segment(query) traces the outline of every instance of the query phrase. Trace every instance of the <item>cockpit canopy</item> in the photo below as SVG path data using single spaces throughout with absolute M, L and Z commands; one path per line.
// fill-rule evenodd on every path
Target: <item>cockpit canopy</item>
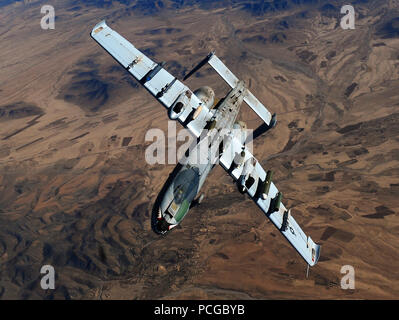
M 178 173 L 171 187 L 173 188 L 173 198 L 168 208 L 167 212 L 170 217 L 169 221 L 173 224 L 172 217 L 176 222 L 176 223 L 180 222 L 188 211 L 191 203 L 194 199 L 198 191 L 199 183 L 199 169 L 195 167 L 190 167 L 189 169 L 185 169 Z
M 174 199 L 177 204 L 181 204 L 185 200 L 192 201 L 196 195 L 198 190 L 199 180 L 199 169 L 195 167 L 180 171 L 173 182 L 173 190 Z

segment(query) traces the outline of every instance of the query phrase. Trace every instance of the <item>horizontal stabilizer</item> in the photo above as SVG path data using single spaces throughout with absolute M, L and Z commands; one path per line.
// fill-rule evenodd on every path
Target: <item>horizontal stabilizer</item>
M 209 63 L 222 78 L 228 83 L 231 88 L 235 88 L 239 81 L 239 80 L 225 65 L 214 53 L 209 61 Z
M 253 111 L 269 126 L 270 124 L 271 118 L 271 114 L 259 100 L 248 90 L 247 91 L 246 98 L 245 96 L 244 100 Z
M 235 88 L 238 84 L 239 80 L 212 51 L 208 56 L 197 65 L 184 79 L 186 79 L 190 76 L 196 72 L 204 65 L 208 62 L 214 69 L 226 82 L 231 88 Z M 272 117 L 271 114 L 261 102 L 247 89 L 244 98 L 244 100 L 253 111 L 269 126 Z

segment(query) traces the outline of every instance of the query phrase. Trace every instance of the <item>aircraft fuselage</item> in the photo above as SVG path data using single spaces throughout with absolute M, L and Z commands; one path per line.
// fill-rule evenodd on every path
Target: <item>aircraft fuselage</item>
M 240 81 L 235 88 L 230 91 L 225 98 L 220 101 L 212 111 L 214 114 L 212 118 L 208 123 L 200 139 L 196 142 L 194 147 L 188 149 L 188 156 L 172 180 L 167 182 L 163 189 L 166 189 L 157 209 L 157 222 L 155 228 L 156 233 L 165 234 L 180 223 L 188 212 L 200 191 L 207 177 L 217 162 L 220 155 L 226 147 L 226 141 L 225 136 L 231 133 L 235 127 L 235 123 L 242 103 L 245 91 L 244 81 Z

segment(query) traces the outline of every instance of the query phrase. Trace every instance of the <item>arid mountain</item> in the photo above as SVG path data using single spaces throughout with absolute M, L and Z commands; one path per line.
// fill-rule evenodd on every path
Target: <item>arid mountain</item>
M 397 299 L 399 294 L 399 199 L 399 3 L 395 1 L 355 1 L 356 22 L 354 31 L 340 29 L 342 1 L 227 1 L 51 1 L 56 13 L 55 30 L 41 30 L 41 7 L 48 1 L 0 1 L 0 299 L 149 299 L 154 298 L 235 299 Z M 221 168 L 216 168 L 204 186 L 205 198 L 170 235 L 162 238 L 152 232 L 150 221 L 155 200 L 174 165 L 148 165 L 145 160 L 145 151 L 150 142 L 144 140 L 147 129 L 155 128 L 168 129 L 166 111 L 90 38 L 90 30 L 102 19 L 154 60 L 167 62 L 166 69 L 180 78 L 213 49 L 223 61 L 278 118 L 277 127 L 255 141 L 254 152 L 265 169 L 275 170 L 274 181 L 284 195 L 283 200 L 305 232 L 322 245 L 321 259 L 306 278 L 306 264 L 249 198 L 238 193 L 231 179 Z M 213 87 L 218 97 L 223 97 L 229 89 L 214 71 L 205 68 L 186 82 L 193 90 L 205 84 Z M 55 267 L 57 289 L 44 291 L 40 286 L 40 268 L 47 263 Z M 355 290 L 341 290 L 341 268 L 346 264 L 355 268 Z M 244 105 L 239 118 L 251 128 L 259 126 L 261 121 Z

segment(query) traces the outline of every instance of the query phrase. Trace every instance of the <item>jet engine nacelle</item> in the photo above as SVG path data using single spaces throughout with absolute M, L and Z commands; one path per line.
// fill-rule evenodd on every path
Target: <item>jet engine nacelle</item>
M 215 99 L 215 94 L 213 90 L 213 89 L 208 86 L 203 86 L 194 91 L 194 94 L 201 100 L 202 104 L 208 108 L 208 109 L 212 109 Z

